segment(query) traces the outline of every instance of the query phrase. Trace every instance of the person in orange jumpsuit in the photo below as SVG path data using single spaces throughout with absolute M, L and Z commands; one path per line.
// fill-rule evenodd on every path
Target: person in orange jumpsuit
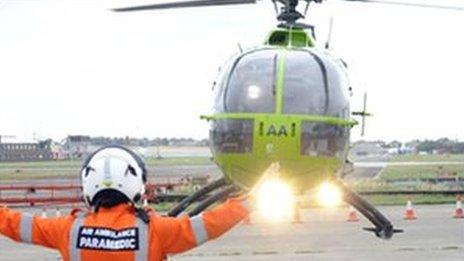
M 81 174 L 84 200 L 90 211 L 86 212 L 74 210 L 67 216 L 52 218 L 44 218 L 14 211 L 4 207 L 0 207 L 0 233 L 16 241 L 40 245 L 58 250 L 65 261 L 90 260 L 109 260 L 114 261 L 125 260 L 165 260 L 167 255 L 179 253 L 189 250 L 219 236 L 232 228 L 249 214 L 250 197 L 230 198 L 224 203 L 212 209 L 193 217 L 184 216 L 179 218 L 165 217 L 154 214 L 150 215 L 135 205 L 141 199 L 144 192 L 147 175 L 145 166 L 141 158 L 127 148 L 116 146 L 106 146 L 97 151 L 88 158 L 82 167 Z

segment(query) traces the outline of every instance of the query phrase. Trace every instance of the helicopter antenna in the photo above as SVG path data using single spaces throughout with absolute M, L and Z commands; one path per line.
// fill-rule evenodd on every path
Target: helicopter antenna
M 304 16 L 306 16 L 309 9 L 309 6 L 311 1 L 307 0 L 306 0 L 306 4 L 304 12 Z
M 363 99 L 363 110 L 362 121 L 362 125 L 361 136 L 364 136 L 365 132 L 365 127 L 366 111 L 367 98 L 367 94 L 365 91 Z
M 371 116 L 372 116 L 372 114 L 367 112 L 366 110 L 367 106 L 367 94 L 365 91 L 363 99 L 363 109 L 362 111 L 352 112 L 353 117 L 354 116 L 358 116 L 362 117 L 361 132 L 361 136 L 364 136 L 365 132 L 365 121 L 366 117 Z
M 330 47 L 332 33 L 333 27 L 333 16 L 330 17 L 329 27 L 329 31 L 327 40 L 325 44 L 325 49 L 329 49 Z
M 243 54 L 243 49 L 240 43 L 237 43 L 238 48 L 241 54 L 242 52 Z
M 277 0 L 272 0 L 274 8 L 276 15 L 280 14 L 279 13 L 278 8 L 276 1 Z

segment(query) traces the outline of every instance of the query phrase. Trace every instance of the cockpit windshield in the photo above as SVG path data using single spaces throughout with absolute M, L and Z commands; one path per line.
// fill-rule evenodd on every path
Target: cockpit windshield
M 324 81 L 324 76 L 321 72 L 321 67 L 316 59 L 313 58 L 309 52 L 301 51 L 288 52 L 286 59 L 285 82 L 284 93 L 283 112 L 289 114 L 314 114 L 319 115 L 324 114 L 328 109 L 328 92 L 327 85 Z
M 224 108 L 226 112 L 233 112 L 237 113 L 244 112 L 267 113 L 273 113 L 275 110 L 275 84 L 276 67 L 278 55 L 278 50 L 261 50 L 250 53 L 243 56 L 236 62 L 231 72 L 224 95 Z
M 283 106 L 283 112 L 289 114 L 299 114 L 324 115 L 338 117 L 348 117 L 349 111 L 349 105 L 347 95 L 349 84 L 345 73 L 335 60 L 326 55 L 307 50 L 293 50 L 287 53 L 286 60 Z
M 256 50 L 242 54 L 227 65 L 221 75 L 216 94 L 215 112 L 238 113 L 274 113 L 281 109 L 284 114 L 322 115 L 345 118 L 349 116 L 349 106 L 347 94 L 349 84 L 345 72 L 337 61 L 329 56 L 312 49 L 298 49 L 286 50 L 269 48 Z M 281 100 L 282 107 L 276 108 L 276 100 Z M 280 76 L 284 78 L 282 82 L 278 82 Z

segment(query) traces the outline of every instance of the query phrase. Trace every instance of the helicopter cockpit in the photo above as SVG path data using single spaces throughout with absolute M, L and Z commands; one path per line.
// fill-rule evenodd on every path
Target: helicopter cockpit
M 343 66 L 333 59 L 312 49 L 305 48 L 282 51 L 282 49 L 273 47 L 266 47 L 241 54 L 230 61 L 224 68 L 215 87 L 216 95 L 214 111 L 218 113 L 302 115 L 320 116 L 342 118 L 349 118 L 349 107 L 348 94 L 349 84 Z M 301 155 L 310 155 L 341 156 L 339 152 L 345 150 L 344 146 L 348 138 L 348 127 L 323 123 L 301 122 Z M 253 135 L 253 120 L 245 119 L 225 119 L 212 122 L 211 136 L 215 152 L 230 153 L 248 153 L 252 151 Z
M 283 114 L 302 114 L 323 115 L 337 117 L 347 117 L 349 113 L 347 98 L 348 84 L 346 74 L 341 67 L 335 60 L 330 60 L 325 57 L 307 49 L 293 50 L 283 54 L 276 48 L 256 50 L 243 54 L 226 65 L 220 77 L 216 90 L 215 113 L 276 113 L 276 99 L 279 76 L 283 76 Z M 284 54 L 283 60 L 279 62 L 284 64 L 283 69 L 279 69 L 278 59 Z

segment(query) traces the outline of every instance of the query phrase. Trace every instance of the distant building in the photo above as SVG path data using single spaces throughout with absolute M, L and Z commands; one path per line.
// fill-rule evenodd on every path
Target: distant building
M 354 143 L 353 143 L 351 148 L 350 151 L 350 155 L 357 157 L 366 157 L 379 156 L 383 156 L 388 154 L 388 149 L 386 149 L 382 147 L 382 143 L 378 142 L 359 141 Z
M 89 150 L 90 142 L 90 136 L 80 135 L 69 135 L 63 142 L 63 148 L 68 159 L 82 158 L 90 154 Z
M 58 160 L 62 160 L 67 159 L 66 153 L 63 147 L 60 143 L 54 142 L 53 142 L 50 147 L 50 149 L 53 155 L 54 159 Z
M 52 140 L 46 140 L 35 143 L 0 143 L 0 161 L 24 161 L 47 160 L 51 160 L 56 158 L 56 154 L 53 153 L 52 148 Z

